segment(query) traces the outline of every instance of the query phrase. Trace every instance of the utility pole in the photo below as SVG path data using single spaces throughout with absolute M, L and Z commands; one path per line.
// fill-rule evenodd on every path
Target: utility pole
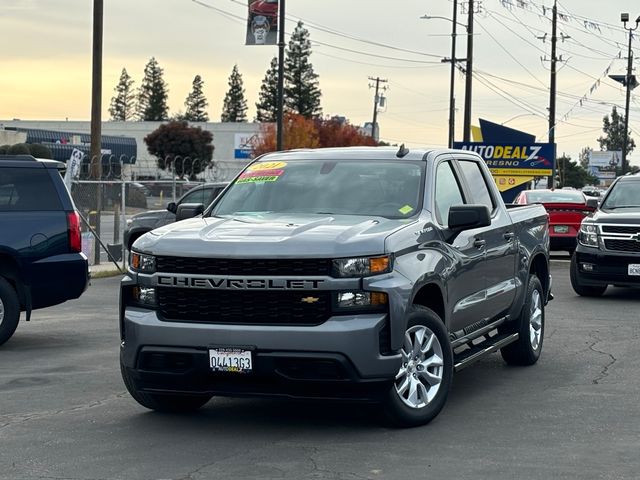
M 284 94 L 284 68 L 285 46 L 285 0 L 279 0 L 279 8 L 278 31 L 279 36 L 278 43 L 279 58 L 278 67 L 277 92 L 277 123 L 276 128 L 277 132 L 276 149 L 279 151 L 283 150 L 283 140 L 284 134 L 283 130 Z
M 455 132 L 455 85 L 456 55 L 457 20 L 457 6 L 458 0 L 453 0 L 452 34 L 452 39 L 451 43 L 452 45 L 450 63 L 451 61 L 450 78 L 450 88 L 449 111 L 449 133 L 448 144 L 449 148 L 453 148 Z
M 628 169 L 627 164 L 628 136 L 629 114 L 631 90 L 638 85 L 637 80 L 632 74 L 633 68 L 633 53 L 632 46 L 633 32 L 637 29 L 640 22 L 640 16 L 635 20 L 636 25 L 635 28 L 627 28 L 627 23 L 629 19 L 629 13 L 621 13 L 621 20 L 624 24 L 624 28 L 629 31 L 628 56 L 627 72 L 625 80 L 626 92 L 625 114 L 624 125 L 624 138 L 622 148 L 622 175 L 625 175 Z
M 625 108 L 624 131 L 624 138 L 622 148 L 622 161 L 621 170 L 622 175 L 625 175 L 627 171 L 627 159 L 628 139 L 629 117 L 631 86 L 633 54 L 632 47 L 633 30 L 629 29 L 628 61 L 626 79 L 626 99 Z
M 93 41 L 92 64 L 92 86 L 91 119 L 90 174 L 91 178 L 95 180 L 100 180 L 102 175 L 101 134 L 101 111 L 102 77 L 102 55 L 103 33 L 103 0 L 94 0 L 93 17 Z M 96 203 L 95 230 L 97 236 L 100 237 L 100 226 L 102 203 L 102 187 L 100 183 L 97 183 Z M 100 264 L 100 251 L 98 239 L 96 239 L 94 250 L 94 264 Z
M 553 146 L 553 151 L 554 153 L 552 173 L 547 182 L 548 188 L 555 188 L 555 179 L 557 168 L 556 163 L 555 140 L 556 106 L 556 64 L 557 60 L 556 56 L 557 34 L 557 0 L 554 0 L 554 5 L 552 11 L 552 25 L 551 48 L 550 91 L 549 116 L 549 123 L 548 140 Z
M 465 88 L 465 104 L 463 130 L 463 142 L 470 142 L 471 124 L 472 88 L 473 60 L 473 54 L 474 10 L 474 0 L 468 0 L 468 14 L 467 37 L 466 81 Z
M 379 95 L 380 83 L 387 83 L 388 80 L 377 77 L 367 77 L 371 81 L 375 81 L 375 85 L 369 85 L 370 88 L 375 88 L 374 105 L 373 111 L 372 130 L 372 137 L 376 142 L 378 141 L 377 134 L 377 118 L 379 99 Z M 383 90 L 386 90 L 386 87 L 383 87 Z
M 102 50 L 103 28 L 103 0 L 94 0 L 93 19 L 93 42 L 92 65 L 92 92 L 91 115 L 91 141 L 90 152 L 91 178 L 98 179 L 101 177 L 101 104 L 102 82 Z

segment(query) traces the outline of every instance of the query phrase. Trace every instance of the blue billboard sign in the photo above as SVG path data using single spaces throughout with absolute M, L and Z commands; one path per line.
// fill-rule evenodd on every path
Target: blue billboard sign
M 553 172 L 555 159 L 555 145 L 551 143 L 506 144 L 475 142 L 454 142 L 454 148 L 471 151 L 479 154 L 485 161 L 493 175 L 524 176 L 551 176 Z

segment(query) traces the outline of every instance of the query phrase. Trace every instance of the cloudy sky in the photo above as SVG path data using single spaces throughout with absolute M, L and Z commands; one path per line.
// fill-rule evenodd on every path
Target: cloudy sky
M 423 15 L 451 17 L 451 0 L 287 0 L 287 32 L 291 32 L 299 19 L 308 27 L 313 45 L 312 63 L 319 76 L 324 115 L 344 115 L 357 125 L 371 120 L 374 96 L 367 77 L 387 78 L 386 109 L 379 116 L 381 138 L 410 145 L 445 145 L 447 138 L 449 67 L 439 59 L 450 56 L 451 22 L 445 19 L 422 19 Z M 235 63 L 244 77 L 250 119 L 254 116 L 259 87 L 272 57 L 278 54 L 276 46 L 244 46 L 247 0 L 109 0 L 105 1 L 103 115 L 108 120 L 108 105 L 123 66 L 139 85 L 145 63 L 154 55 L 165 70 L 171 113 L 184 109 L 184 102 L 196 74 L 203 76 L 211 120 L 218 121 L 230 71 Z M 92 0 L 1 0 L 0 5 L 0 119 L 84 120 L 90 118 Z M 531 132 L 541 141 L 546 140 L 549 74 L 550 32 L 550 0 L 484 0 L 475 26 L 473 119 L 483 118 Z M 625 73 L 627 36 L 619 20 L 621 11 L 629 12 L 633 20 L 640 14 L 640 3 L 636 0 L 563 0 L 559 2 L 560 32 L 567 38 L 557 48 L 564 61 L 559 65 L 556 139 L 559 153 L 565 152 L 575 157 L 584 146 L 597 147 L 603 118 L 615 104 L 624 109 L 624 89 L 606 75 Z M 630 124 L 639 147 L 631 162 L 640 164 L 640 96 L 632 97 Z M 456 74 L 457 138 L 461 137 L 464 96 L 464 77 Z M 462 28 L 458 37 L 458 57 L 466 56 L 466 37 Z M 632 41 L 640 59 L 640 34 Z M 460 13 L 459 22 L 466 22 L 466 15 Z

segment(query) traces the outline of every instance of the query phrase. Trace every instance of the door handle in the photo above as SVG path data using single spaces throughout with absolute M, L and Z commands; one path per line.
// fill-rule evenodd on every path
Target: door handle
M 515 238 L 515 233 L 513 232 L 505 232 L 503 236 L 504 239 L 510 242 Z
M 486 245 L 486 241 L 481 239 L 475 239 L 474 243 L 474 247 L 478 248 L 478 249 L 482 248 Z

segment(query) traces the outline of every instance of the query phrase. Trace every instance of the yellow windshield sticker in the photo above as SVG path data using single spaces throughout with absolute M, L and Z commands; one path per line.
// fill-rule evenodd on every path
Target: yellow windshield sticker
M 259 162 L 251 166 L 246 170 L 250 171 L 271 170 L 284 168 L 288 164 L 285 162 Z
M 397 210 L 404 215 L 406 215 L 414 210 L 410 205 L 406 205 L 402 207 Z

